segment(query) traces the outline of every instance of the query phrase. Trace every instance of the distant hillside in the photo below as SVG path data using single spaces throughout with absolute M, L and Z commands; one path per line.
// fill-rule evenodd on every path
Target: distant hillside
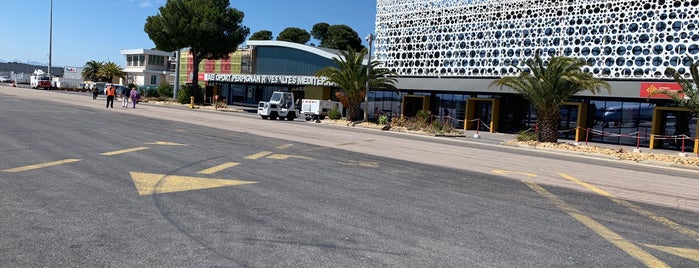
M 21 73 L 33 73 L 35 69 L 40 69 L 46 72 L 47 66 L 43 65 L 45 66 L 24 63 L 16 62 L 0 62 L 0 74 L 3 75 L 9 74 L 10 72 Z M 61 66 L 52 66 L 51 70 L 51 74 L 59 76 L 63 75 L 64 68 Z

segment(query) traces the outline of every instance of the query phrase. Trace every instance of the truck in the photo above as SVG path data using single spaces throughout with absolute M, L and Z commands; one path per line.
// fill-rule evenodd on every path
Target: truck
M 301 109 L 300 113 L 305 116 L 305 121 L 315 120 L 313 121 L 321 120 L 325 119 L 329 112 L 335 109 L 341 112 L 343 108 L 342 104 L 337 101 L 328 100 L 310 99 L 303 99 L 301 105 Z
M 281 92 L 277 91 L 272 94 L 269 101 L 260 101 L 258 104 L 258 109 L 257 113 L 261 116 L 262 119 L 267 119 L 276 120 L 277 118 L 281 119 L 285 119 L 291 121 L 295 119 L 297 115 L 297 111 L 294 105 L 294 97 L 293 93 L 289 92 Z
M 30 76 L 30 87 L 34 89 L 41 88 L 46 89 L 50 89 L 54 86 L 53 85 L 51 80 L 42 70 L 38 69 L 34 71 L 33 75 Z

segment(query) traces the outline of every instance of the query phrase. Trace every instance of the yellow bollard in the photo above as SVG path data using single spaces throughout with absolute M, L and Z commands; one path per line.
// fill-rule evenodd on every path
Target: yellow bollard
M 575 143 L 578 144 L 580 140 L 581 133 L 580 132 L 580 127 L 576 127 L 575 134 Z
M 194 109 L 194 98 L 192 95 L 190 98 L 190 109 Z

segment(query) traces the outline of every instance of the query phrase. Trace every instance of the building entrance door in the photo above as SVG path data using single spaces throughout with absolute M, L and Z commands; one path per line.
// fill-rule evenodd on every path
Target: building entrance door
M 699 141 L 697 138 L 697 132 L 699 132 L 699 127 L 695 118 L 693 118 L 687 109 L 676 107 L 656 107 L 653 112 L 652 131 L 650 146 L 651 150 L 659 148 L 690 152 L 699 153 Z
M 497 128 L 498 124 L 500 107 L 499 103 L 499 99 L 483 98 L 471 98 L 467 100 L 466 111 L 466 116 L 464 126 L 466 130 L 477 130 L 484 129 L 492 133 L 497 132 Z

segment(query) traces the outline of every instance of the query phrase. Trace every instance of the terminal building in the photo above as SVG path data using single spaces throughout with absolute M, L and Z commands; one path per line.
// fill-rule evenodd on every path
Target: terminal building
M 585 70 L 608 82 L 613 90 L 600 94 L 580 93 L 562 109 L 561 138 L 576 138 L 575 128 L 592 129 L 586 137 L 576 136 L 593 141 L 629 145 L 651 146 L 655 148 L 682 149 L 677 137 L 697 137 L 697 122 L 685 110 L 675 107 L 673 102 L 661 96 L 649 96 L 649 91 L 656 89 L 681 89 L 665 72 L 670 66 L 688 78 L 690 62 L 699 60 L 699 1 L 644 0 L 640 1 L 614 0 L 594 1 L 490 0 L 377 0 L 375 60 L 399 75 L 400 96 L 392 92 L 376 92 L 370 96 L 374 106 L 383 111 L 406 113 L 403 98 L 417 99 L 416 104 L 410 105 L 413 109 L 430 109 L 434 115 L 455 117 L 467 129 L 474 129 L 476 122 L 485 122 L 484 126 L 492 132 L 514 132 L 535 126 L 535 109 L 510 90 L 488 87 L 498 77 L 516 75 L 537 52 L 545 59 L 555 56 L 564 56 L 584 59 L 589 65 Z M 684 144 L 689 149 L 696 148 L 691 138 Z
M 674 68 L 688 79 L 690 62 L 699 60 L 699 1 L 644 0 L 640 1 L 616 0 L 594 1 L 486 0 L 377 0 L 376 29 L 371 58 L 399 75 L 396 85 L 401 92 L 369 91 L 369 118 L 384 114 L 395 116 L 413 116 L 420 110 L 430 110 L 433 115 L 460 128 L 512 133 L 535 128 L 536 112 L 529 103 L 510 89 L 490 87 L 491 82 L 503 76 L 514 76 L 538 52 L 545 59 L 558 55 L 584 59 L 589 65 L 585 70 L 608 82 L 613 89 L 594 95 L 586 91 L 575 96 L 562 109 L 561 138 L 656 148 L 696 151 L 697 120 L 665 96 L 648 94 L 655 89 L 681 89 L 673 79 L 665 74 L 665 69 Z M 314 74 L 322 68 L 334 65 L 332 59 L 339 56 L 337 50 L 279 41 L 247 41 L 245 45 L 223 60 L 204 60 L 200 66 L 199 81 L 206 85 L 206 96 L 211 101 L 216 94 L 228 103 L 254 106 L 258 101 L 267 99 L 273 91 L 292 91 L 300 98 L 334 99 L 338 89 L 328 85 Z M 181 81 L 191 81 L 192 61 L 184 51 L 180 60 Z

